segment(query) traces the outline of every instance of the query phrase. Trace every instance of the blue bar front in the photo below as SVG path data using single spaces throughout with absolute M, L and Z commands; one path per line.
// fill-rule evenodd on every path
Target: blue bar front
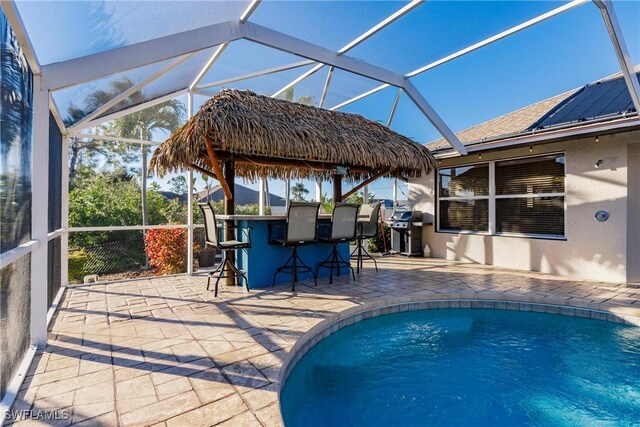
M 269 225 L 285 225 L 285 220 L 247 220 L 238 220 L 237 224 L 241 230 L 250 226 L 253 228 L 251 232 L 252 248 L 237 252 L 237 267 L 246 271 L 250 288 L 263 288 L 271 285 L 276 270 L 288 260 L 292 252 L 290 248 L 269 244 Z M 323 261 L 331 254 L 332 244 L 316 243 L 298 248 L 298 254 L 302 261 L 316 271 L 319 263 Z M 349 261 L 349 246 L 346 242 L 338 245 L 339 252 L 345 260 Z M 280 273 L 276 280 L 276 284 L 283 283 L 290 283 L 292 277 L 285 273 Z M 329 277 L 329 268 L 321 268 L 317 279 Z M 313 275 L 309 273 L 298 274 L 298 280 L 312 279 Z M 349 268 L 342 268 L 340 274 L 350 274 Z M 243 233 L 238 229 L 239 236 Z M 334 276 L 338 273 L 334 270 Z

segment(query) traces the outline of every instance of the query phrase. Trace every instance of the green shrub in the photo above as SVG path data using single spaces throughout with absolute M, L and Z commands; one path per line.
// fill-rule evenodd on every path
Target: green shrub
M 384 248 L 383 239 L 381 231 L 381 224 L 378 224 L 378 233 L 376 237 L 368 240 L 367 250 L 372 253 L 383 252 Z M 386 249 L 388 252 L 391 248 L 391 231 L 389 227 L 385 224 L 384 226 L 383 224 L 386 242 Z
M 83 250 L 77 250 L 75 251 L 69 252 L 68 259 L 68 276 L 69 282 L 82 282 L 85 275 L 90 274 L 85 268 L 86 263 L 89 259 L 89 255 Z

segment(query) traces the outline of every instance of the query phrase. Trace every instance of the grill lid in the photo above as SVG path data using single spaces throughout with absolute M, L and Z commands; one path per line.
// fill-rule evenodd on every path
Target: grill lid
M 422 222 L 422 211 L 418 211 L 416 210 L 412 211 L 406 210 L 397 210 L 392 213 L 391 218 L 392 221 L 411 222 Z

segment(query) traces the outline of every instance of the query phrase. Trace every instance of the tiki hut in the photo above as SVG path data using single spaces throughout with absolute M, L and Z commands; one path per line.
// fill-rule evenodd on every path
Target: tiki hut
M 202 105 L 198 112 L 156 149 L 150 163 L 150 168 L 160 176 L 170 172 L 191 169 L 213 176 L 229 189 L 221 165 L 230 163 L 234 175 L 253 180 L 259 177 L 335 180 L 337 169 L 348 181 L 365 180 L 359 187 L 380 177 L 417 177 L 433 168 L 434 159 L 428 149 L 378 123 L 357 115 L 328 110 L 260 95 L 250 91 L 223 90 Z

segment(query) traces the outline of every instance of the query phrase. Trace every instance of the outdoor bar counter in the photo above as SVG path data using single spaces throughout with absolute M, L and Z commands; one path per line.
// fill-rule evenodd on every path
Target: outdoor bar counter
M 232 220 L 239 227 L 238 236 L 242 241 L 247 240 L 242 231 L 252 226 L 251 236 L 252 248 L 245 250 L 238 250 L 236 254 L 236 263 L 237 267 L 247 272 L 248 281 L 250 289 L 261 288 L 272 286 L 273 276 L 277 269 L 285 263 L 291 255 L 291 248 L 274 245 L 269 243 L 269 226 L 274 225 L 286 227 L 286 215 L 216 215 L 216 219 L 225 221 Z M 298 253 L 303 262 L 316 271 L 318 264 L 329 256 L 333 245 L 319 242 L 298 248 Z M 349 261 L 349 243 L 338 244 L 339 252 L 345 260 Z M 319 232 L 323 232 L 321 224 L 330 224 L 331 215 L 319 215 L 318 224 Z M 276 278 L 276 283 L 291 283 L 291 275 L 282 273 Z M 318 275 L 318 281 L 329 276 L 329 268 L 321 268 Z M 313 279 L 312 273 L 303 273 L 299 275 L 299 280 Z M 283 228 L 274 228 L 274 237 L 282 237 Z M 351 274 L 349 268 L 343 268 L 339 274 L 343 275 Z

